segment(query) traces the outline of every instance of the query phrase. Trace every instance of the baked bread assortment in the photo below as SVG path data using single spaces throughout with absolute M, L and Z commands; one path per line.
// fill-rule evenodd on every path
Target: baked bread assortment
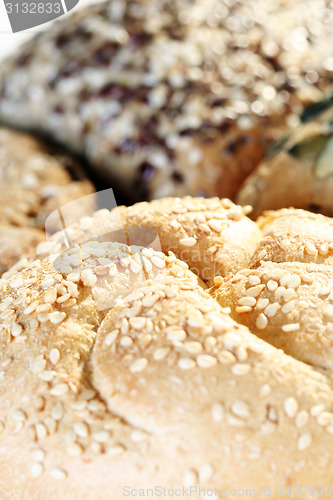
M 276 209 L 291 206 L 310 210 L 332 216 L 333 212 L 332 190 L 333 186 L 333 95 L 313 105 L 303 111 L 301 125 L 292 132 L 282 138 L 267 152 L 266 157 L 245 181 L 237 197 L 239 204 L 251 204 L 254 210 L 253 217 L 260 215 L 265 209 Z
M 94 167 L 134 198 L 149 199 L 171 196 L 193 195 L 234 197 L 240 185 L 262 158 L 268 141 L 297 122 L 303 104 L 320 99 L 332 76 L 332 58 L 327 55 L 327 47 L 332 45 L 332 11 L 324 1 L 298 0 L 291 2 L 258 0 L 226 2 L 199 0 L 193 4 L 185 0 L 114 0 L 87 7 L 54 24 L 52 30 L 38 35 L 1 67 L 0 100 L 0 118 L 16 125 L 42 130 L 71 148 L 86 155 Z
M 45 220 L 49 213 L 69 202 L 94 192 L 93 186 L 82 174 L 73 160 L 63 155 L 53 155 L 37 140 L 31 136 L 7 129 L 0 128 L 0 195 L 1 199 L 0 214 L 0 276 L 23 255 L 33 252 L 37 244 L 45 239 L 44 230 Z M 75 173 L 79 172 L 80 178 L 74 180 L 68 168 L 75 168 Z
M 54 234 L 51 242 L 59 251 L 42 259 L 30 260 L 21 270 L 0 281 L 1 383 L 0 408 L 1 421 L 0 488 L 2 499 L 38 500 L 116 499 L 160 486 L 168 490 L 186 487 L 194 500 L 202 497 L 199 489 L 253 489 L 271 488 L 271 498 L 278 498 L 289 487 L 313 488 L 315 493 L 333 483 L 330 452 L 333 431 L 332 382 L 332 272 L 333 236 L 328 230 L 332 219 L 302 211 L 288 210 L 269 213 L 254 224 L 241 209 L 227 200 L 189 198 L 169 199 L 99 212 L 68 229 L 73 245 L 70 249 L 62 248 L 62 234 Z M 148 228 L 156 230 L 164 252 L 131 243 L 102 240 L 100 229 L 116 231 L 115 220 L 120 214 L 127 239 L 135 226 L 138 234 Z M 194 260 L 196 246 L 200 257 L 209 244 L 218 247 L 211 255 L 214 262 L 224 252 L 233 264 L 220 277 L 220 263 L 209 268 L 215 285 L 209 290 L 196 274 L 206 277 Z M 237 225 L 243 221 L 244 246 L 253 249 L 245 256 Z M 213 234 L 199 229 L 215 219 Z M 240 248 L 243 253 L 236 267 L 232 252 Z M 184 238 L 196 239 L 196 245 L 188 245 L 184 254 Z M 228 243 L 235 230 L 235 249 Z M 263 259 L 253 257 L 259 248 Z M 158 213 L 165 213 L 158 226 Z M 270 260 L 265 262 L 265 250 Z

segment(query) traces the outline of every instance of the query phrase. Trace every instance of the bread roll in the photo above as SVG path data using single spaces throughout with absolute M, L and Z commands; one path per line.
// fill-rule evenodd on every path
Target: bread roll
M 250 176 L 246 180 L 236 199 L 241 204 L 250 204 L 254 208 L 253 217 L 257 217 L 266 209 L 277 209 L 290 206 L 310 210 L 333 216 L 333 206 L 331 194 L 332 190 L 333 156 L 333 134 L 332 130 L 333 108 L 333 98 L 330 97 L 305 111 L 302 116 L 302 124 L 289 134 L 278 141 L 267 154 L 265 158 Z
M 255 334 L 295 358 L 319 368 L 332 369 L 333 339 L 333 295 L 332 291 L 333 277 L 331 266 L 316 264 L 294 263 L 277 263 L 267 262 L 257 269 L 240 271 L 233 277 L 212 289 L 211 293 L 218 301 L 222 307 L 230 307 L 232 318 L 245 325 Z
M 0 223 L 1 227 L 0 240 L 0 274 L 5 271 L 22 256 L 32 253 L 38 243 L 45 239 L 44 230 L 45 220 L 49 213 L 71 201 L 85 196 L 94 192 L 93 186 L 82 174 L 75 161 L 60 153 L 56 154 L 32 136 L 0 127 L 0 175 L 1 179 L 0 190 L 1 203 L 0 208 Z
M 119 500 L 127 495 L 159 494 L 158 485 L 168 490 L 185 487 L 185 494 L 199 500 L 203 490 L 223 489 L 223 494 L 252 488 L 258 495 L 262 488 L 271 488 L 271 498 L 277 498 L 290 487 L 314 488 L 318 494 L 333 482 L 329 448 L 333 435 L 332 378 L 332 271 L 329 265 L 300 262 L 267 262 L 252 271 L 242 260 L 241 270 L 228 277 L 215 277 L 216 285 L 208 291 L 183 260 L 152 249 L 107 240 L 108 230 L 116 237 L 115 213 L 103 210 L 67 230 L 74 246 L 66 251 L 61 246 L 62 234 L 54 235 L 53 240 L 59 251 L 41 260 L 29 261 L 0 281 L 0 363 L 2 383 L 0 387 L 0 426 L 1 432 L 0 489 L 3 500 L 77 500 Z M 185 199 L 175 201 L 159 224 L 166 229 L 172 216 L 189 231 L 191 213 L 243 213 L 241 209 L 225 201 Z M 301 219 L 299 235 L 305 233 L 305 226 L 316 235 L 311 215 L 304 212 L 282 211 L 260 219 L 259 224 L 264 233 L 274 226 L 286 232 L 288 212 L 292 228 Z M 120 207 L 122 217 L 131 222 L 149 223 L 149 216 L 156 228 L 157 214 L 172 204 L 169 199 L 130 208 Z M 94 239 L 94 227 L 106 230 L 105 240 Z M 80 242 L 80 224 L 86 228 L 86 241 Z M 166 233 L 160 232 L 164 251 L 168 253 Z M 220 238 L 215 244 L 224 249 L 225 241 Z M 317 220 L 328 227 L 328 219 Z
M 319 264 L 331 265 L 333 262 L 333 220 L 320 214 L 314 214 L 303 210 L 289 209 L 283 209 L 275 211 L 266 211 L 257 221 L 258 226 L 262 231 L 263 236 L 250 262 L 250 267 L 258 267 L 262 261 L 285 262 L 315 262 Z
M 113 183 L 117 182 L 134 199 L 148 199 L 183 195 L 234 197 L 240 185 L 262 158 L 267 143 L 281 131 L 298 121 L 297 115 L 303 104 L 321 98 L 323 90 L 328 87 L 331 75 L 331 62 L 326 49 L 333 43 L 329 21 L 330 9 L 320 0 L 314 8 L 312 0 L 297 0 L 293 2 L 257 0 L 223 3 L 216 1 L 199 0 L 193 5 L 185 0 L 160 1 L 122 0 L 115 2 L 108 0 L 76 12 L 53 25 L 52 29 L 38 35 L 1 67 L 0 113 L 1 119 L 23 126 L 45 131 L 71 148 L 86 155 L 92 164 Z
M 210 199 L 185 197 L 181 198 L 166 198 L 149 202 L 142 202 L 129 207 L 121 206 L 110 211 L 104 210 L 97 211 L 92 218 L 82 218 L 79 223 L 67 228 L 66 232 L 73 245 L 92 238 L 100 240 L 119 241 L 132 245 L 150 246 L 167 254 L 170 250 L 179 258 L 188 264 L 193 272 L 210 285 L 214 285 L 214 276 L 224 276 L 248 266 L 251 258 L 260 240 L 261 233 L 256 224 L 246 216 L 252 208 L 238 206 L 227 199 Z M 65 248 L 64 233 L 57 233 L 46 245 L 40 244 L 37 250 L 38 255 L 44 256 L 46 252 L 55 252 Z
M 60 258 L 66 265 L 70 254 L 32 262 L 23 270 L 1 281 L 1 340 L 0 363 L 3 382 L 0 387 L 1 443 L 0 466 L 0 491 L 3 499 L 38 500 L 77 500 L 119 500 L 130 491 L 137 494 L 139 488 L 192 488 L 190 497 L 197 500 L 202 496 L 197 487 L 231 489 L 271 487 L 274 495 L 279 488 L 297 484 L 316 487 L 332 484 L 329 446 L 332 434 L 332 379 L 323 370 L 294 359 L 251 333 L 245 326 L 237 324 L 199 284 L 194 274 L 172 255 L 166 257 L 149 249 L 151 269 L 157 267 L 159 272 L 141 284 L 123 270 L 123 244 L 97 242 L 85 245 L 81 254 L 87 269 L 79 271 L 65 272 L 55 270 L 54 258 Z M 116 281 L 123 278 L 136 289 L 131 294 L 116 285 L 114 291 L 119 292 L 117 304 L 108 310 L 101 310 L 93 294 L 102 266 L 98 261 L 102 256 L 112 261 L 108 265 Z

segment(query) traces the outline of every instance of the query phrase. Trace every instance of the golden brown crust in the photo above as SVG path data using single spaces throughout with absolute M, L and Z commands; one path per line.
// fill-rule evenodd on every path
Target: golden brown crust
M 44 239 L 45 221 L 49 213 L 71 201 L 85 196 L 94 192 L 92 184 L 83 177 L 76 181 L 72 180 L 71 173 L 66 169 L 67 159 L 62 156 L 51 154 L 43 144 L 31 136 L 0 127 L 0 146 L 1 150 L 0 165 L 0 190 L 1 204 L 0 208 L 1 244 L 3 249 L 0 274 L 5 271 L 21 257 L 32 252 L 36 245 Z M 92 205 L 91 210 L 95 210 Z
M 21 271 L 8 273 L 0 282 L 0 366 L 3 382 L 0 386 L 1 464 L 0 490 L 4 500 L 11 500 L 14 494 L 18 500 L 37 500 L 122 499 L 127 488 L 154 488 L 157 484 L 170 488 L 194 485 L 203 488 L 272 488 L 272 498 L 278 498 L 277 487 L 330 485 L 333 481 L 329 448 L 333 441 L 331 296 L 333 279 L 332 267 L 322 264 L 298 262 L 264 263 L 256 269 L 244 268 L 228 277 L 217 277 L 215 286 L 207 293 L 184 261 L 149 248 L 128 247 L 124 242 L 96 241 L 79 242 L 85 227 L 85 238 L 94 240 L 94 230 L 116 230 L 114 212 L 100 211 L 90 219 L 85 219 L 69 230 L 69 234 L 78 244 L 67 251 L 25 264 Z M 233 205 L 223 209 L 215 200 L 191 200 L 174 200 L 174 207 L 185 209 L 175 214 L 170 211 L 171 201 L 139 205 L 135 209 L 120 207 L 121 216 L 133 223 L 135 211 L 142 228 L 151 219 L 157 229 L 157 216 L 167 209 L 159 224 L 167 229 L 171 216 L 188 229 L 191 213 L 216 214 L 239 209 Z M 275 224 L 285 230 L 285 217 L 290 213 L 290 227 L 297 225 L 297 211 L 268 214 L 258 222 L 263 233 Z M 307 225 L 319 237 L 312 225 L 312 215 L 301 212 L 300 239 Z M 234 305 L 245 296 L 257 305 Z M 53 242 L 61 249 L 61 235 L 55 235 Z M 192 490 L 191 499 L 200 500 L 198 490 Z M 261 298 L 265 309 L 255 310 Z M 216 244 L 222 247 L 225 243 L 221 235 Z M 249 307 L 248 311 L 237 312 L 236 307 Z M 272 315 L 275 302 L 282 306 Z M 313 462 L 321 465 L 312 472 Z M 269 321 L 264 329 L 264 315 Z
M 250 268 L 259 266 L 261 262 L 271 261 L 276 262 L 303 262 L 323 264 L 329 265 L 333 263 L 333 220 L 325 216 L 308 212 L 303 210 L 291 209 L 283 209 L 276 211 L 266 211 L 263 216 L 259 217 L 256 222 L 262 232 L 263 236 L 251 260 Z
M 254 207 L 252 217 L 257 217 L 266 209 L 277 209 L 285 207 L 293 207 L 315 211 L 331 216 L 333 215 L 332 193 L 333 165 L 332 161 L 333 143 L 332 126 L 333 106 L 328 107 L 327 103 L 332 103 L 332 97 L 326 100 L 326 110 L 312 120 L 302 124 L 287 136 L 280 139 L 275 147 L 276 151 L 271 156 L 269 153 L 246 180 L 237 197 L 237 202 L 241 204 L 249 204 Z M 319 108 L 321 103 L 317 103 Z

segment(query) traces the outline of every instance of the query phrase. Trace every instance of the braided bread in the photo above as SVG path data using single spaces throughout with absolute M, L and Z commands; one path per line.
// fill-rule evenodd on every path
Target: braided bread
M 202 497 L 202 489 L 242 490 L 253 488 L 258 496 L 263 488 L 271 488 L 271 498 L 279 498 L 282 487 L 329 488 L 333 483 L 330 453 L 333 432 L 332 379 L 331 373 L 333 276 L 330 263 L 333 246 L 333 233 L 327 232 L 331 219 L 296 210 L 271 212 L 256 223 L 247 218 L 243 209 L 226 200 L 186 198 L 168 199 L 100 212 L 67 229 L 73 248 L 65 249 L 60 232 L 52 237 L 49 247 L 55 253 L 42 257 L 46 246 L 40 244 L 38 260 L 29 259 L 21 270 L 9 273 L 0 282 L 0 365 L 1 369 L 0 402 L 1 453 L 0 458 L 0 490 L 2 499 L 37 500 L 120 499 L 124 496 L 144 494 L 157 487 L 173 490 L 184 487 L 193 500 Z M 129 238 L 148 228 L 155 229 L 163 252 L 150 247 L 150 238 L 146 246 L 138 246 Z M 212 244 L 218 248 L 211 256 L 217 267 L 203 260 L 196 265 L 194 249 L 198 246 L 200 257 Z M 115 222 L 119 214 L 123 222 L 124 241 L 115 241 L 119 228 Z M 208 233 L 199 228 L 213 220 L 220 222 Z M 184 238 L 197 241 L 183 254 Z M 268 238 L 276 232 L 280 235 L 273 246 Z M 219 261 L 222 254 L 229 254 L 224 268 Z M 216 283 L 209 290 L 202 279 Z M 290 241 L 290 251 L 285 250 L 287 237 Z M 233 230 L 236 238 L 231 246 Z

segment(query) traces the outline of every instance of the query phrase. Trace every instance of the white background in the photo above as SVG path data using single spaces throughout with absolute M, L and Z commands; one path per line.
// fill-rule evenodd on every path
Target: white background
M 6 27 L 10 28 L 10 27 L 7 15 L 4 9 L 4 0 L 0 0 L 0 60 L 9 54 L 15 51 L 20 45 L 33 36 L 37 32 L 42 30 L 46 30 L 50 28 L 52 24 L 52 22 L 44 24 L 38 28 L 33 29 L 14 34 L 6 32 Z M 79 0 L 78 5 L 69 13 L 64 16 L 68 16 L 76 10 L 81 8 L 86 5 L 92 3 L 96 3 L 101 0 Z

